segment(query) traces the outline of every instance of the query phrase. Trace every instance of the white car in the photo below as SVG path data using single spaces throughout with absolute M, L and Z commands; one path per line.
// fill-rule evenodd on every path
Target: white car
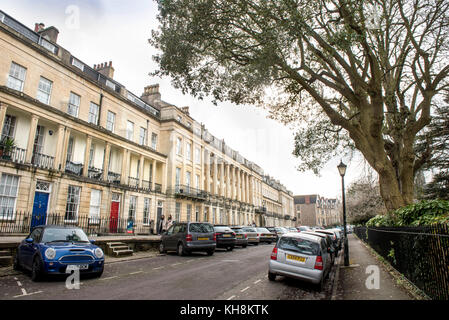
M 325 238 L 309 234 L 295 233 L 288 233 L 282 235 L 273 250 L 270 258 L 268 276 L 269 280 L 274 281 L 278 275 L 302 280 L 313 283 L 318 285 L 320 291 L 322 290 L 325 279 L 328 275 L 331 269 L 331 253 Z

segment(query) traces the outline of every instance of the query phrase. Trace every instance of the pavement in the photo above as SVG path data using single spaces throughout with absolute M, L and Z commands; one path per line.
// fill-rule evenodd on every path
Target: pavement
M 337 284 L 332 295 L 332 300 L 414 300 L 419 298 L 409 289 L 410 285 L 407 280 L 403 279 L 399 280 L 391 266 L 386 265 L 375 256 L 371 249 L 353 234 L 348 234 L 349 252 L 349 266 L 344 266 L 344 254 L 342 249 L 339 255 L 336 279 Z

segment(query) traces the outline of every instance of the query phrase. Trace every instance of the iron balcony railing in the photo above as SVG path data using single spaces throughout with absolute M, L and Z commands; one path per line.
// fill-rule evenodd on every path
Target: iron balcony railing
M 265 213 L 267 212 L 267 208 L 265 207 L 258 206 L 256 207 L 255 208 L 255 213 Z
M 171 193 L 175 195 L 175 196 L 182 197 L 186 197 L 193 198 L 201 200 L 206 200 L 208 196 L 207 192 L 203 190 L 186 185 L 176 185 L 173 189 L 172 187 L 169 193 Z
M 128 185 L 134 188 L 139 188 L 139 178 L 132 177 L 128 177 Z
M 66 163 L 65 172 L 80 176 L 83 174 L 83 164 L 81 163 L 75 163 L 71 161 L 67 161 Z
M 70 226 L 82 228 L 88 235 L 111 234 L 127 234 L 131 233 L 138 234 L 153 234 L 155 225 L 154 221 L 146 217 L 146 219 L 112 218 L 108 216 L 90 216 L 85 214 L 71 215 L 64 213 L 49 213 L 37 215 L 30 212 L 24 212 L 12 211 L 4 212 L 0 211 L 0 235 L 5 235 L 21 233 L 28 234 L 32 228 L 42 225 L 51 225 Z
M 89 167 L 88 170 L 88 177 L 91 179 L 98 180 L 102 180 L 103 174 L 103 169 L 101 169 L 93 167 Z
M 151 181 L 143 180 L 142 181 L 142 189 L 147 191 L 151 191 L 151 183 L 152 183 Z
M 162 193 L 162 185 L 157 183 L 155 183 L 155 190 L 153 190 L 157 193 Z
M 118 184 L 120 184 L 121 180 L 120 181 L 121 176 L 120 174 L 110 171 L 109 170 L 107 177 L 109 183 Z
M 10 151 L 6 152 L 3 151 L 3 152 L 0 158 L 3 160 L 8 161 L 10 161 L 16 163 L 25 163 L 26 155 L 26 149 L 22 149 L 17 147 L 13 147 Z
M 46 155 L 41 153 L 34 153 L 31 161 L 32 165 L 43 169 L 50 169 L 54 168 L 54 162 L 55 158 L 51 156 Z

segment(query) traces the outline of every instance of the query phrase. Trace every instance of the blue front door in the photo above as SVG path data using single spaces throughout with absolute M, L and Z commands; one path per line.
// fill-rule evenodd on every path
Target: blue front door
M 33 208 L 32 219 L 30 227 L 30 230 L 37 226 L 46 224 L 46 219 L 48 202 L 49 194 L 47 193 L 39 192 L 35 192 L 35 196 Z

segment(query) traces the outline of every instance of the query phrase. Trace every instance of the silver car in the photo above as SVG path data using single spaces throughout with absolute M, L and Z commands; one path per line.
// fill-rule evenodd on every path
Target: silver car
M 280 236 L 278 242 L 273 250 L 270 258 L 268 276 L 269 280 L 274 281 L 277 275 L 289 277 L 317 284 L 320 290 L 322 290 L 325 279 L 328 275 L 331 269 L 331 256 L 325 239 L 321 237 L 317 236 L 299 233 L 288 233 Z
M 244 231 L 247 235 L 248 244 L 252 244 L 259 245 L 260 241 L 260 237 L 255 227 L 243 227 L 242 229 L 243 233 Z

